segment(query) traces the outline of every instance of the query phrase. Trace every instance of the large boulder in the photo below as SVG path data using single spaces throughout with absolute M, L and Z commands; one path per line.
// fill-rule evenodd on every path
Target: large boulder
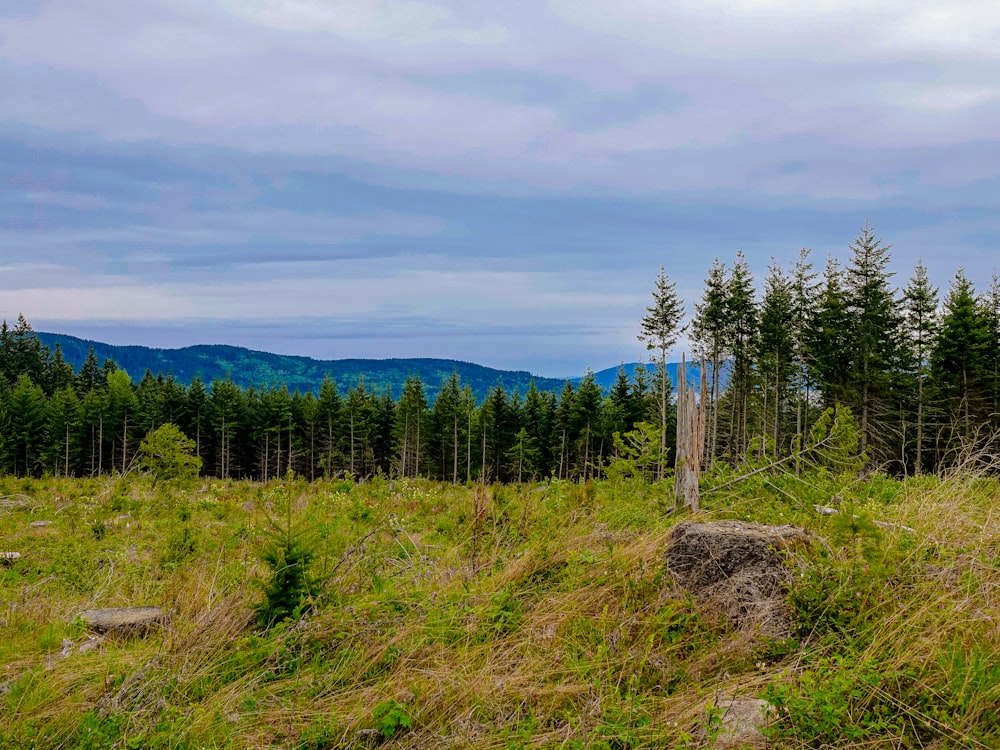
M 668 567 L 678 584 L 704 603 L 717 607 L 740 629 L 767 637 L 779 638 L 789 636 L 790 626 L 785 597 L 786 589 L 793 576 L 785 561 L 790 553 L 805 547 L 815 538 L 806 530 L 790 525 L 777 526 L 732 521 L 705 523 L 687 522 L 676 526 L 667 544 L 666 557 Z

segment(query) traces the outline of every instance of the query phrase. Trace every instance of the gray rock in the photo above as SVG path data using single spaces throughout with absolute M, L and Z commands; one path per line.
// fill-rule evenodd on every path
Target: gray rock
M 141 607 L 111 608 L 88 610 L 79 613 L 78 617 L 91 628 L 100 633 L 127 634 L 143 635 L 153 628 L 165 625 L 169 618 L 169 614 L 160 607 L 145 606 Z
M 47 520 L 40 520 L 36 521 L 29 522 L 29 528 L 43 528 L 51 525 L 53 521 Z

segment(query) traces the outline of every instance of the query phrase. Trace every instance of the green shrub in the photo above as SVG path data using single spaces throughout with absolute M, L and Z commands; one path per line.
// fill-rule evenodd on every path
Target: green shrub
M 373 717 L 375 721 L 375 727 L 382 737 L 387 739 L 391 738 L 402 730 L 406 730 L 412 727 L 413 721 L 407 710 L 408 706 L 404 703 L 399 703 L 394 700 L 382 701 L 374 707 Z

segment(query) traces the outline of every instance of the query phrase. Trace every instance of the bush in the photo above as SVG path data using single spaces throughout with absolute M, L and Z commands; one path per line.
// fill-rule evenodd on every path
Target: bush
M 191 481 L 196 479 L 201 469 L 202 459 L 194 455 L 196 447 L 194 441 L 189 438 L 173 423 L 165 423 L 151 433 L 142 441 L 139 451 L 139 467 L 153 476 L 155 481 Z

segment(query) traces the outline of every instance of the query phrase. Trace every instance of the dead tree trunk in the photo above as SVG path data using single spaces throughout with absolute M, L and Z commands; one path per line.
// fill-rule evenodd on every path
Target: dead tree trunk
M 677 441 L 675 471 L 675 506 L 682 504 L 693 512 L 699 510 L 699 482 L 705 431 L 704 390 L 702 390 L 701 399 L 696 396 L 694 388 L 687 385 L 686 361 L 683 355 L 678 372 L 677 421 Z M 704 365 L 703 366 L 702 388 L 704 389 Z

